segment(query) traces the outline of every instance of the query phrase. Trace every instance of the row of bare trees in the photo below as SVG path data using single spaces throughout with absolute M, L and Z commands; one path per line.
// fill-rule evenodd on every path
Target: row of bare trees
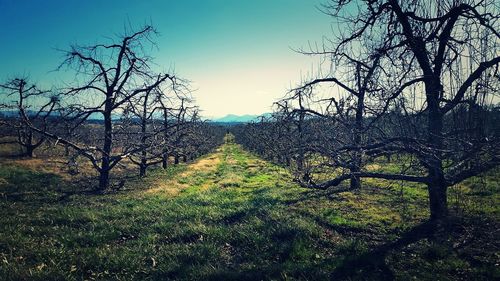
M 292 167 L 300 184 L 307 187 L 325 189 L 349 180 L 351 188 L 361 188 L 361 177 L 424 183 L 428 188 L 431 220 L 440 221 L 448 216 L 447 191 L 449 187 L 495 167 L 500 163 L 500 136 L 498 103 L 500 52 L 500 8 L 492 1 L 461 0 L 409 1 L 387 0 L 348 1 L 330 0 L 322 9 L 336 21 L 340 31 L 318 48 L 303 50 L 303 54 L 325 56 L 330 63 L 327 74 L 319 73 L 290 91 L 286 97 L 276 103 L 276 110 L 272 118 L 235 130 L 236 139 L 248 148 L 268 158 Z M 382 156 L 398 164 L 400 172 L 370 168 Z M 333 171 L 329 177 L 325 179 L 325 171 Z
M 139 167 L 140 175 L 144 176 L 149 166 L 160 164 L 166 169 L 170 158 L 174 158 L 174 163 L 206 153 L 221 143 L 224 132 L 221 128 L 214 128 L 200 119 L 197 107 L 192 105 L 186 81 L 182 80 L 170 73 L 158 73 L 153 70 L 153 59 L 145 51 L 155 46 L 152 38 L 156 33 L 152 26 L 146 26 L 137 31 L 127 32 L 116 40 L 107 43 L 88 46 L 74 46 L 65 53 L 65 59 L 58 69 L 75 71 L 75 82 L 61 89 L 48 91 L 41 90 L 24 78 L 15 78 L 1 85 L 2 103 L 3 112 L 9 114 L 2 119 L 3 125 L 17 132 L 19 143 L 26 148 L 27 156 L 33 156 L 33 150 L 46 140 L 66 147 L 67 151 L 88 159 L 99 175 L 98 190 L 104 190 L 110 186 L 110 171 L 124 159 L 128 159 Z

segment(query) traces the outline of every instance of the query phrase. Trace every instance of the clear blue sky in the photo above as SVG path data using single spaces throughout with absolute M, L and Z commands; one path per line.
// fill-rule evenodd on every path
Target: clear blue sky
M 56 49 L 67 49 L 72 43 L 87 45 L 103 41 L 108 36 L 122 32 L 127 24 L 138 27 L 146 23 L 153 23 L 161 35 L 156 39 L 159 49 L 151 52 L 163 70 L 174 70 L 177 75 L 192 81 L 192 87 L 197 90 L 193 94 L 205 117 L 217 117 L 229 114 L 257 114 L 268 112 L 273 101 L 284 95 L 287 89 L 298 82 L 302 76 L 316 69 L 318 59 L 295 53 L 291 48 L 307 47 L 308 42 L 321 42 L 322 36 L 331 34 L 331 19 L 318 10 L 318 5 L 327 0 L 135 0 L 88 0 L 84 1 L 70 0 L 0 0 L 0 80 L 4 81 L 16 75 L 28 75 L 33 80 L 45 86 L 61 84 L 67 77 L 67 73 L 50 72 L 61 63 L 62 53 Z

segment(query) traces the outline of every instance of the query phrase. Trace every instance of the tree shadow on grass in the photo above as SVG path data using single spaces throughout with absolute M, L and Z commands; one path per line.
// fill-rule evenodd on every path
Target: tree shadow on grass
M 417 225 L 400 235 L 398 239 L 394 241 L 384 243 L 360 254 L 343 252 L 338 253 L 343 256 L 341 263 L 332 271 L 330 276 L 331 280 L 394 280 L 395 277 L 392 271 L 386 263 L 386 258 L 391 251 L 399 250 L 407 246 L 424 239 L 435 239 L 438 234 L 436 229 L 440 229 L 447 226 L 436 227 L 438 226 L 429 220 Z M 340 225 L 330 223 L 320 216 L 315 215 L 302 210 L 297 209 L 293 211 L 304 217 L 307 217 L 323 228 L 333 231 L 345 237 L 357 237 L 363 241 L 372 240 L 383 241 L 385 237 L 374 229 L 349 225 Z M 305 200 L 322 196 L 336 194 L 343 191 L 337 190 L 325 192 L 309 194 Z
M 349 280 L 353 279 L 370 280 L 394 280 L 395 278 L 393 273 L 386 263 L 386 258 L 390 251 L 397 250 L 426 238 L 431 238 L 435 229 L 435 225 L 428 221 L 416 226 L 402 234 L 400 238 L 394 241 L 383 244 L 369 251 L 353 257 L 348 257 L 332 272 L 331 276 L 332 280 Z
M 0 174 L 2 181 L 0 184 L 0 193 L 3 198 L 9 201 L 23 201 L 29 198 L 42 196 L 49 191 L 54 191 L 61 184 L 62 180 L 60 176 L 50 173 L 39 172 L 14 166 L 6 166 L 1 169 Z
M 70 181 L 58 174 L 47 172 L 43 172 L 13 165 L 5 166 L 0 169 L 0 198 L 10 202 L 52 202 L 67 201 L 72 195 L 90 195 L 95 194 L 96 179 L 92 177 L 87 177 L 75 178 Z

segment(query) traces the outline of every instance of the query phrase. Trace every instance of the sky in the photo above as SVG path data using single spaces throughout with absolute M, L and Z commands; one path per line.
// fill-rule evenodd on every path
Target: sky
M 299 54 L 295 50 L 305 48 L 310 44 L 321 43 L 323 37 L 332 33 L 331 19 L 319 10 L 319 5 L 327 0 L 135 0 L 88 0 L 84 1 L 70 0 L 0 0 L 0 82 L 16 76 L 23 75 L 44 86 L 60 85 L 70 78 L 65 71 L 53 72 L 63 59 L 63 54 L 60 50 L 68 49 L 71 44 L 91 45 L 123 32 L 126 26 L 138 27 L 152 23 L 160 34 L 155 40 L 158 48 L 151 51 L 157 65 L 164 71 L 174 72 L 178 76 L 191 81 L 192 94 L 204 117 L 211 118 L 224 116 L 228 114 L 259 114 L 270 112 L 272 103 L 285 95 L 288 90 L 317 69 L 321 58 Z

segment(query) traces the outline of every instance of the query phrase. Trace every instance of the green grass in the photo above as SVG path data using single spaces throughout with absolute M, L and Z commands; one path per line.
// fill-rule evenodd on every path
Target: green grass
M 207 168 L 192 170 L 186 165 L 172 166 L 166 171 L 160 169 L 149 172 L 147 178 L 127 181 L 126 190 L 106 195 L 75 194 L 64 197 L 65 191 L 79 187 L 63 181 L 58 175 L 40 173 L 9 165 L 0 166 L 0 192 L 3 196 L 0 202 L 0 280 L 79 280 L 83 279 L 114 280 L 329 280 L 336 269 L 379 246 L 392 241 L 428 217 L 426 194 L 422 187 L 366 182 L 364 190 L 353 192 L 317 191 L 297 187 L 286 170 L 266 162 L 242 150 L 239 146 L 229 141 L 212 156 L 220 160 L 213 169 Z M 390 251 L 385 260 L 396 279 L 458 280 L 463 279 L 498 279 L 498 243 L 493 237 L 498 225 L 498 204 L 483 205 L 462 210 L 464 230 L 450 233 L 450 241 L 457 242 L 468 239 L 466 244 L 457 248 L 445 246 L 424 239 L 403 248 Z M 460 195 L 472 202 L 498 202 L 498 189 L 498 172 L 486 176 L 488 186 L 479 194 L 473 193 L 469 183 L 465 183 Z M 379 270 L 368 271 L 353 267 L 352 279 L 387 279 Z M 178 194 L 155 189 L 162 182 L 166 188 L 179 188 Z M 450 206 L 460 208 L 464 205 L 451 199 Z M 30 194 L 36 191 L 38 195 L 35 199 Z

